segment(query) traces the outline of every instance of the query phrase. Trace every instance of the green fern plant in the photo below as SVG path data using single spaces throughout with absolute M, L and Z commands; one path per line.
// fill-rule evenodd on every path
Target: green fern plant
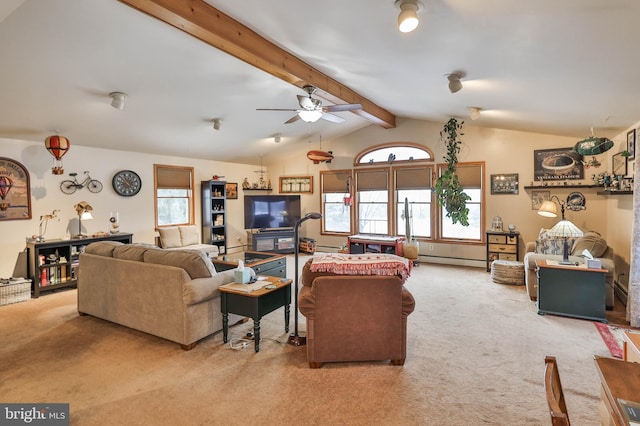
M 445 208 L 446 216 L 452 220 L 453 224 L 459 223 L 464 226 L 469 226 L 468 218 L 469 210 L 466 206 L 466 202 L 472 199 L 465 192 L 459 181 L 456 171 L 458 160 L 458 156 L 462 142 L 458 137 L 464 135 L 461 131 L 465 121 L 458 122 L 457 119 L 452 117 L 444 126 L 440 133 L 440 137 L 446 148 L 446 154 L 444 158 L 447 164 L 447 168 L 436 181 L 435 188 L 439 204 Z

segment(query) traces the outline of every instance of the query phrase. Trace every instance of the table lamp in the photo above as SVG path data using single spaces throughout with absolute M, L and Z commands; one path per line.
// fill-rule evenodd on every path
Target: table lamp
M 299 264 L 299 226 L 305 221 L 311 219 L 318 219 L 323 218 L 321 214 L 316 212 L 307 213 L 307 214 L 296 222 L 294 229 L 295 264 L 295 287 L 294 304 L 295 302 L 294 323 L 294 333 L 289 336 L 287 344 L 297 346 L 301 346 L 306 344 L 306 337 L 299 336 L 298 331 L 298 298 Z
M 557 207 L 553 199 L 556 199 L 561 208 L 561 220 L 548 231 L 547 230 L 547 235 L 558 238 L 563 238 L 563 260 L 557 263 L 564 265 L 572 265 L 568 258 L 569 254 L 569 250 L 568 237 L 583 237 L 583 232 L 570 221 L 565 218 L 565 207 L 566 203 L 554 195 L 551 199 L 543 202 L 538 212 L 539 215 L 547 217 L 558 217 Z
M 93 219 L 91 212 L 93 209 L 86 201 L 82 201 L 74 206 L 74 207 L 78 215 L 79 230 L 78 234 L 72 237 L 75 239 L 87 238 L 87 235 L 82 234 L 82 223 L 81 225 L 82 220 L 89 220 Z

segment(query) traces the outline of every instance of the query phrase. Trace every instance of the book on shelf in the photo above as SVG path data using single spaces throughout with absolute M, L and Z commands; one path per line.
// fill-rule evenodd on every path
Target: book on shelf
M 631 426 L 640 426 L 640 402 L 631 401 L 620 398 L 617 399 L 622 409 L 623 414 L 628 421 Z

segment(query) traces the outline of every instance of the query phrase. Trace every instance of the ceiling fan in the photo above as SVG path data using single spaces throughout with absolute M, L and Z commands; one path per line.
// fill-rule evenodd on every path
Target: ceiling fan
M 336 112 L 349 111 L 362 109 L 362 104 L 346 104 L 326 106 L 322 107 L 322 100 L 312 97 L 316 90 L 315 86 L 306 85 L 302 88 L 309 96 L 297 95 L 300 108 L 296 109 L 272 109 L 258 108 L 257 111 L 293 111 L 297 113 L 284 123 L 289 124 L 301 119 L 306 122 L 311 123 L 315 122 L 321 119 L 336 123 L 340 123 L 345 121 L 344 119 L 331 113 Z

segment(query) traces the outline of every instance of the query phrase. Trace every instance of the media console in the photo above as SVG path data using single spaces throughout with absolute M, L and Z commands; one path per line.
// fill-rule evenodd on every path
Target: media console
M 294 229 L 290 228 L 285 229 L 267 230 L 257 232 L 251 231 L 247 231 L 247 242 L 252 251 L 282 253 L 295 253 Z
M 399 256 L 403 256 L 403 247 L 404 237 L 391 237 L 367 235 L 352 235 L 348 237 L 348 248 L 350 254 L 377 253 L 394 254 Z

